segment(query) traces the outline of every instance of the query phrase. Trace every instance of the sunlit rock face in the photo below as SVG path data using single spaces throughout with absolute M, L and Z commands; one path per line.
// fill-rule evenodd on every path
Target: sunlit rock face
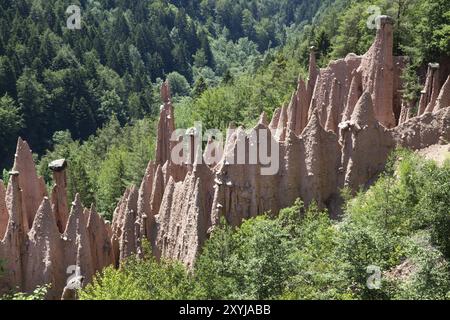
M 81 274 L 86 282 L 91 281 L 94 273 L 101 270 L 106 266 L 114 264 L 116 260 L 112 248 L 112 234 L 111 229 L 105 221 L 96 213 L 94 208 L 89 210 L 84 208 L 77 195 L 71 207 L 71 212 L 67 212 L 67 197 L 65 175 L 66 165 L 65 160 L 58 167 L 53 167 L 55 183 L 51 200 L 47 197 L 42 178 L 37 176 L 31 152 L 26 143 L 19 138 L 14 168 L 10 173 L 9 183 L 6 191 L 1 184 L 0 189 L 0 237 L 0 259 L 5 260 L 5 273 L 0 282 L 0 289 L 3 294 L 13 289 L 31 293 L 38 285 L 51 284 L 46 298 L 59 299 L 64 288 L 71 277 Z M 33 214 L 30 208 L 34 208 L 35 203 L 40 203 Z
M 318 70 L 313 47 L 311 49 L 308 79 L 298 79 L 298 85 L 289 102 L 274 112 L 270 122 L 263 113 L 256 126 L 249 131 L 231 126 L 225 142 L 221 144 L 208 139 L 205 152 L 192 146 L 199 133 L 191 129 L 187 135 L 190 152 L 181 151 L 183 162 L 174 161 L 173 154 L 181 140 L 173 137 L 175 125 L 169 85 L 166 81 L 161 88 L 162 105 L 160 112 L 155 160 L 149 163 L 140 186 L 128 187 L 115 209 L 111 223 L 106 221 L 91 206 L 88 210 L 77 195 L 72 205 L 67 201 L 66 172 L 71 167 L 63 158 L 49 164 L 53 173 L 54 185 L 49 199 L 42 178 L 37 175 L 30 148 L 26 142 L 19 138 L 14 164 L 7 188 L 0 182 L 0 259 L 5 260 L 6 274 L 0 281 L 0 292 L 18 289 L 29 293 L 38 285 L 51 284 L 47 298 L 58 299 L 72 291 L 71 283 L 88 283 L 96 272 L 110 265 L 118 266 L 123 259 L 135 254 L 142 254 L 144 239 L 150 242 L 155 258 L 177 259 L 191 269 L 202 246 L 222 218 L 235 227 L 246 219 L 266 213 L 274 215 L 300 198 L 308 205 L 314 200 L 322 208 L 327 208 L 332 216 L 338 216 L 340 208 L 339 190 L 346 186 L 354 191 L 372 182 L 383 169 L 389 153 L 398 146 L 421 149 L 450 139 L 450 77 L 442 66 L 430 64 L 417 116 L 413 117 L 412 104 L 401 99 L 401 73 L 405 58 L 392 56 L 392 20 L 388 17 L 381 17 L 376 39 L 367 53 L 362 56 L 351 54 Z M 208 164 L 203 161 L 207 154 L 218 156 Z M 264 155 L 269 156 L 273 171 L 269 169 Z M 213 151 L 214 146 L 224 146 L 221 150 Z

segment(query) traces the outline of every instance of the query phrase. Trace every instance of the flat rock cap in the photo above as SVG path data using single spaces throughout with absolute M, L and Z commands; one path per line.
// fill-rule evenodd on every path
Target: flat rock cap
M 57 159 L 59 160 L 52 161 L 48 166 L 52 171 L 56 171 L 57 172 L 62 171 L 67 167 L 67 163 L 66 159 Z
M 394 19 L 391 17 L 387 15 L 381 15 L 376 18 L 379 19 L 380 23 L 383 24 L 392 24 L 390 25 L 394 24 Z
M 430 68 L 434 69 L 438 69 L 440 68 L 440 64 L 438 63 L 430 63 L 428 64 Z

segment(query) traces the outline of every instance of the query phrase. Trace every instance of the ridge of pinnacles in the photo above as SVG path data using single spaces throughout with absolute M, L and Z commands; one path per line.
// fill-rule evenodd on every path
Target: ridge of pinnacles
M 178 259 L 191 269 L 202 246 L 222 216 L 236 227 L 245 219 L 269 212 L 276 214 L 283 208 L 292 205 L 298 197 L 308 205 L 314 200 L 323 208 L 328 208 L 332 215 L 338 215 L 340 205 L 339 190 L 346 185 L 355 191 L 361 186 L 370 183 L 384 167 L 389 153 L 398 146 L 419 149 L 450 139 L 450 76 L 441 75 L 439 65 L 430 64 L 425 85 L 419 104 L 419 116 L 411 117 L 411 104 L 401 101 L 400 94 L 401 84 L 400 77 L 405 58 L 392 56 L 392 43 L 393 39 L 391 18 L 383 17 L 373 45 L 364 56 L 351 54 L 319 70 L 316 64 L 314 48 L 311 48 L 308 79 L 299 79 L 297 88 L 288 104 L 275 111 L 269 123 L 266 114 L 262 114 L 256 128 L 267 129 L 269 137 L 279 148 L 280 169 L 275 175 L 261 175 L 259 164 L 242 164 L 230 165 L 226 158 L 237 153 L 237 140 L 246 138 L 244 129 L 239 128 L 227 137 L 221 160 L 213 164 L 177 164 L 172 162 L 171 153 L 175 145 L 171 138 L 175 128 L 173 108 L 168 81 L 163 84 L 161 90 L 162 105 L 160 112 L 155 160 L 149 163 L 141 184 L 127 189 L 116 207 L 111 224 L 105 221 L 93 208 L 85 209 L 77 195 L 70 207 L 67 199 L 66 176 L 67 164 L 63 158 L 51 164 L 55 184 L 49 198 L 43 179 L 37 175 L 30 148 L 26 142 L 19 138 L 14 164 L 6 190 L 0 180 L 0 259 L 6 260 L 6 273 L 0 280 L 0 291 L 15 290 L 29 292 L 39 285 L 52 284 L 46 298 L 57 299 L 72 289 L 66 285 L 69 277 L 75 272 L 89 282 L 96 272 L 109 265 L 119 266 L 121 260 L 142 252 L 142 240 L 147 239 L 152 245 L 153 255 L 157 258 Z

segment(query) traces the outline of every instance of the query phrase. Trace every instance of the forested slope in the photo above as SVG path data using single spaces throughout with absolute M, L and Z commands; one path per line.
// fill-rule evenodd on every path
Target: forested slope
M 118 0 L 82 1 L 5 0 L 0 5 L 0 139 L 0 168 L 10 165 L 14 142 L 19 134 L 33 146 L 33 150 L 39 153 L 52 146 L 52 133 L 68 129 L 74 139 L 85 139 L 108 121 L 112 114 L 116 115 L 121 124 L 155 114 L 159 103 L 154 88 L 159 86 L 160 80 L 176 70 L 175 77 L 181 81 L 181 92 L 187 95 L 186 86 L 195 82 L 200 74 L 207 74 L 212 78 L 221 78 L 234 60 L 234 55 L 248 56 L 260 54 L 269 48 L 284 44 L 285 38 L 285 27 L 312 18 L 321 1 L 184 1 L 150 0 L 122 1 Z M 65 24 L 69 16 L 65 11 L 72 3 L 81 7 L 81 30 L 69 30 Z M 241 47 L 233 47 L 238 41 Z

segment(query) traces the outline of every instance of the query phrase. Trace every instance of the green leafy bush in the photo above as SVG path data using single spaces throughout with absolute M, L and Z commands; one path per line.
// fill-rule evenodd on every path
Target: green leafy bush
M 79 292 L 80 300 L 169 300 L 190 299 L 194 297 L 195 293 L 195 285 L 190 275 L 184 266 L 178 262 L 166 261 L 157 262 L 153 257 L 146 257 L 141 259 L 133 256 L 124 261 L 119 269 L 115 269 L 112 267 L 105 268 L 102 273 L 97 275 L 92 283 Z
M 44 300 L 46 295 L 49 288 L 49 286 L 39 286 L 31 293 L 17 293 L 0 297 L 0 300 Z
M 293 244 L 287 231 L 283 228 L 278 220 L 270 219 L 266 216 L 261 216 L 254 219 L 246 221 L 233 233 L 229 227 L 221 227 L 205 246 L 203 253 L 199 258 L 196 267 L 196 276 L 205 299 L 267 299 L 281 294 L 286 280 L 293 270 L 292 266 L 291 255 Z

